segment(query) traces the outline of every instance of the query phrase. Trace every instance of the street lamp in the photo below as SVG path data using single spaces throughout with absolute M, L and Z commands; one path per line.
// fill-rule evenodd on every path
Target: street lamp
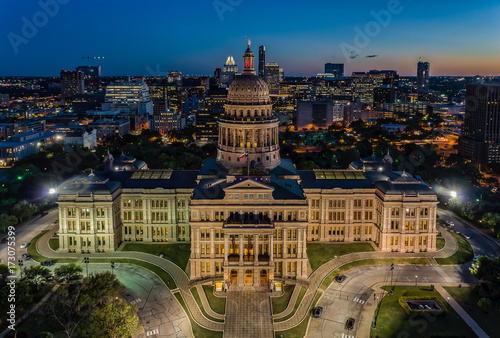
M 89 259 L 88 257 L 84 257 L 84 262 L 86 265 L 86 274 L 88 278 L 88 267 Z
M 448 310 L 450 306 L 449 307 L 450 303 L 449 305 L 450 301 L 450 297 L 447 297 L 448 305 Z
M 452 198 L 456 198 L 457 196 L 457 192 L 456 191 L 452 191 L 451 190 L 450 195 Z
M 22 278 L 22 268 L 24 264 L 23 265 L 23 260 L 18 260 L 18 264 L 20 269 L 21 280 Z
M 114 269 L 114 263 L 112 260 L 111 263 L 112 274 L 114 274 L 114 271 L 113 273 Z
M 419 276 L 415 275 L 416 280 L 415 281 L 415 285 L 417 288 L 418 277 Z
M 52 195 L 56 193 L 56 190 L 54 188 L 50 188 L 48 193 Z

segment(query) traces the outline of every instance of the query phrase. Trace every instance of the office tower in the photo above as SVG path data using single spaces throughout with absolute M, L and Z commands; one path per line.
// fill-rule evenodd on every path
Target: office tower
M 83 94 L 84 90 L 84 76 L 83 72 L 77 70 L 71 71 L 61 70 L 60 76 L 61 82 L 61 91 L 62 99 L 66 101 L 71 101 L 74 95 Z
M 217 142 L 218 138 L 218 120 L 221 115 L 223 115 L 228 93 L 226 88 L 222 88 L 212 87 L 207 94 L 204 100 L 204 103 L 202 108 L 196 112 L 196 140 L 202 142 Z
M 314 127 L 315 129 L 322 128 L 326 128 L 333 123 L 333 104 L 331 100 L 324 100 L 320 101 L 299 101 L 297 105 L 297 128 L 300 132 L 304 128 L 310 129 Z
M 284 68 L 279 68 L 279 81 L 280 83 L 284 81 Z
M 9 107 L 10 102 L 9 95 L 10 94 L 0 94 L 0 108 L 2 108 Z
M 153 104 L 150 99 L 149 89 L 145 82 L 141 79 L 140 81 L 119 83 L 111 83 L 106 87 L 105 96 L 105 101 L 102 106 L 102 110 L 118 111 L 127 114 L 131 114 L 133 118 L 133 122 L 131 119 L 131 129 L 142 129 L 147 128 L 149 123 L 148 120 L 153 114 Z
M 236 75 L 238 71 L 238 66 L 234 60 L 233 56 L 228 56 L 227 60 L 223 66 L 222 71 L 220 77 L 220 82 L 222 87 L 228 87 L 232 82 L 235 78 Z
M 351 77 L 351 81 L 352 87 L 354 91 L 353 96 L 360 98 L 361 102 L 369 104 L 372 104 L 373 102 L 374 89 L 383 85 L 393 84 L 397 85 L 397 81 L 398 77 L 397 72 L 392 70 L 371 70 L 368 72 L 353 72 Z
M 218 86 L 220 85 L 221 75 L 221 68 L 215 68 L 214 72 L 215 86 L 219 87 Z
M 429 79 L 430 63 L 428 62 L 423 62 L 421 58 L 420 58 L 418 63 L 417 66 L 417 92 L 425 92 L 429 91 Z
M 279 65 L 275 62 L 268 62 L 265 66 L 265 76 L 264 78 L 269 88 L 269 93 L 272 95 L 278 95 L 279 93 L 280 75 L 280 69 Z
M 383 86 L 375 88 L 374 89 L 374 94 L 373 105 L 375 109 L 380 109 L 384 108 L 385 104 L 390 103 L 394 103 L 395 101 L 395 88 L 388 85 L 383 85 Z
M 344 64 L 342 63 L 326 63 L 325 66 L 325 73 L 334 75 L 334 77 L 343 77 L 344 75 Z
M 500 85 L 493 85 L 471 84 L 466 86 L 466 105 L 463 131 L 462 135 L 459 139 L 459 153 L 463 156 L 472 160 L 484 167 L 489 164 L 494 163 L 500 163 Z
M 259 64 L 258 75 L 262 78 L 264 79 L 265 78 L 265 74 L 266 56 L 266 50 L 264 45 L 261 45 L 259 48 Z
M 175 84 L 181 86 L 182 84 L 182 74 L 180 71 L 176 70 L 172 70 L 170 71 L 169 71 L 167 76 L 167 80 L 169 84 Z
M 86 94 L 93 94 L 101 92 L 101 66 L 80 66 L 75 69 L 83 72 L 84 76 L 84 90 Z
M 149 87 L 150 100 L 154 101 L 155 100 L 160 100 L 167 99 L 168 87 L 169 86 L 164 84 L 161 84 L 157 85 L 151 85 L 147 86 Z

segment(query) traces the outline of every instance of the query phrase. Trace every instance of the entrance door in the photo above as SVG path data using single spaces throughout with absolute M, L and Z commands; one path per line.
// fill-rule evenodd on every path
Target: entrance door
M 246 270 L 245 273 L 245 285 L 253 285 L 253 274 L 252 270 Z
M 260 275 L 260 285 L 263 286 L 267 286 L 268 284 L 268 279 L 267 270 L 261 270 Z
M 230 277 L 230 284 L 233 285 L 237 285 L 238 281 L 238 275 L 237 270 L 231 270 Z

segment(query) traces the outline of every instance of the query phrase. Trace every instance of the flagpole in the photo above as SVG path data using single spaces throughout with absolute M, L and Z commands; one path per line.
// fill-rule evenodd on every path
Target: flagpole
M 249 179 L 250 173 L 250 166 L 249 153 L 248 153 L 246 149 L 245 150 L 245 154 L 248 154 L 246 157 L 247 157 L 247 165 L 248 167 L 247 176 Z

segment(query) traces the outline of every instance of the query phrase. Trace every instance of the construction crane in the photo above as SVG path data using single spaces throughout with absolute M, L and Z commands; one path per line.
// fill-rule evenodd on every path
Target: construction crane
M 98 57 L 88 56 L 84 56 L 86 57 L 82 57 L 82 59 L 87 59 L 88 61 L 88 65 L 90 68 L 90 59 L 104 59 L 104 57 Z

